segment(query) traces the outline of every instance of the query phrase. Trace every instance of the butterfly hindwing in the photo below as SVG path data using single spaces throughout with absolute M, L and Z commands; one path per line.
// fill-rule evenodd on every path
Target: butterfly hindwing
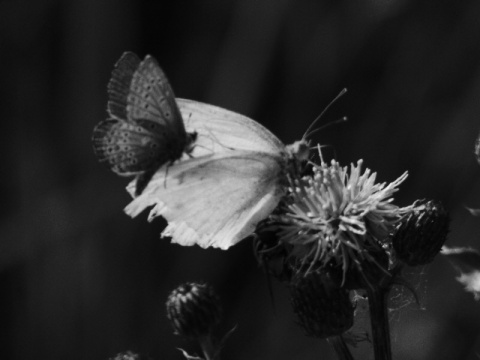
M 150 213 L 149 220 L 161 215 L 170 223 L 161 236 L 171 236 L 173 241 L 182 245 L 197 244 L 204 248 L 210 246 L 226 249 L 251 234 L 254 230 L 257 223 L 273 211 L 283 194 L 284 189 L 279 180 L 282 176 L 282 158 L 269 153 L 245 151 L 236 151 L 232 153 L 217 153 L 189 159 L 172 165 L 167 172 L 162 169 L 158 171 L 140 196 L 136 197 L 125 209 L 127 214 L 134 217 L 149 206 L 154 206 Z M 134 191 L 134 182 L 127 188 L 130 192 Z
M 166 162 L 173 156 L 171 151 L 172 145 L 169 141 L 168 129 L 161 125 L 147 120 L 139 120 L 132 122 L 127 122 L 116 119 L 108 119 L 101 122 L 94 128 L 93 137 L 93 148 L 100 162 L 106 162 L 111 169 L 118 174 L 125 176 L 136 175 L 147 170 L 156 169 Z

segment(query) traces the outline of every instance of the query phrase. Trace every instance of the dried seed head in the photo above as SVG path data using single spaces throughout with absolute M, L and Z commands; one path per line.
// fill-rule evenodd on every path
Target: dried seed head
M 354 308 L 350 300 L 348 290 L 339 286 L 337 282 L 333 281 L 328 274 L 315 271 L 305 275 L 299 274 L 293 278 L 290 286 L 291 302 L 299 323 L 303 328 L 306 334 L 313 337 L 324 338 L 339 335 L 345 332 L 353 325 L 354 315 Z
M 440 250 L 446 239 L 449 229 L 450 218 L 448 213 L 440 202 L 437 201 L 417 200 L 412 210 L 398 225 L 392 237 L 392 243 L 398 259 L 411 266 L 424 265 L 431 262 Z
M 166 303 L 167 316 L 173 327 L 175 333 L 184 337 L 192 339 L 197 339 L 210 334 L 213 327 L 219 323 L 221 316 L 221 309 L 220 302 L 212 287 L 206 284 L 192 283 L 186 283 L 181 285 L 171 292 Z

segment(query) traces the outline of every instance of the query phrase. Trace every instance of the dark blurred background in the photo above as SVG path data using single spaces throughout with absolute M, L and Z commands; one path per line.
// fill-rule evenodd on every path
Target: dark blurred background
M 4 0 L 0 2 L 0 151 L 5 154 L 0 191 L 0 358 L 5 359 L 105 359 L 127 349 L 145 353 L 156 359 L 182 359 L 178 346 L 193 352 L 198 349 L 174 336 L 164 314 L 164 303 L 169 291 L 182 282 L 206 280 L 215 286 L 224 303 L 225 320 L 220 331 L 239 325 L 224 349 L 224 359 L 335 359 L 333 351 L 322 341 L 305 337 L 294 321 L 284 287 L 273 282 L 274 309 L 264 274 L 254 260 L 249 239 L 226 251 L 179 247 L 159 238 L 163 222 L 146 223 L 146 214 L 132 221 L 121 211 L 130 199 L 124 188 L 128 181 L 113 174 L 95 160 L 90 140 L 93 126 L 106 117 L 107 85 L 113 65 L 125 50 L 155 56 L 169 77 L 177 96 L 215 104 L 244 114 L 264 124 L 287 144 L 299 139 L 311 122 L 344 86 L 350 91 L 323 117 L 322 124 L 346 115 L 350 121 L 318 132 L 313 140 L 327 146 L 323 154 L 344 164 L 362 159 L 368 167 L 377 172 L 379 181 L 392 181 L 406 170 L 411 174 L 395 198 L 400 206 L 424 197 L 442 200 L 454 218 L 448 245 L 479 247 L 480 222 L 465 210 L 465 206 L 480 207 L 480 170 L 472 151 L 480 126 L 480 1 L 370 0 L 358 1 L 216 0 L 200 1 Z M 455 272 L 445 259 L 439 257 L 432 265 L 419 270 L 415 280 L 422 303 L 392 313 L 395 359 L 479 359 L 480 305 L 455 282 Z M 362 344 L 354 351 L 359 359 L 372 359 L 370 344 Z

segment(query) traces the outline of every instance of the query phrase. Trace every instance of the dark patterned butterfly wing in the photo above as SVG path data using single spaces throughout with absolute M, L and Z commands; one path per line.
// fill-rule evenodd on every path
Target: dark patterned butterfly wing
M 100 161 L 106 162 L 113 171 L 120 175 L 129 176 L 133 175 L 137 176 L 136 194 L 140 194 L 158 168 L 167 163 L 171 163 L 180 158 L 184 152 L 190 152 L 191 145 L 195 138 L 195 134 L 187 134 L 184 126 L 182 117 L 175 100 L 174 94 L 165 75 L 153 57 L 148 56 L 142 61 L 133 53 L 125 52 L 115 66 L 108 87 L 109 98 L 108 111 L 112 118 L 99 123 L 94 130 L 93 139 L 94 150 Z
M 181 114 L 175 99 L 175 96 L 165 75 L 156 61 L 153 57 L 147 55 L 144 61 L 141 62 L 132 79 L 129 96 L 127 102 L 127 116 L 137 119 L 145 119 L 165 124 L 174 134 L 178 138 L 186 138 L 186 132 Z
M 135 120 L 133 122 L 127 122 L 116 119 L 108 119 L 101 122 L 94 128 L 93 137 L 94 150 L 100 162 L 107 162 L 112 170 L 119 175 L 126 176 L 137 175 L 150 169 L 168 161 L 172 155 L 160 144 L 166 144 L 168 137 L 166 132 L 161 130 L 161 125 L 145 120 Z
M 168 127 L 171 131 L 173 136 L 177 136 L 177 144 L 179 139 L 186 139 L 187 136 L 182 117 L 175 99 L 175 96 L 167 78 L 154 58 L 148 55 L 142 61 L 134 54 L 130 52 L 125 52 L 115 66 L 108 88 L 109 97 L 108 110 L 111 116 L 120 119 L 130 121 L 134 119 L 144 119 L 159 123 Z
M 128 122 L 116 119 L 108 119 L 101 122 L 94 128 L 93 137 L 93 143 L 94 151 L 100 162 L 104 162 L 117 174 L 123 176 L 137 176 L 137 195 L 141 193 L 154 173 L 164 164 L 177 158 L 174 152 L 174 143 L 167 127 L 148 120 L 135 120 Z
M 129 52 L 125 52 L 117 62 L 112 73 L 112 75 L 107 87 L 109 96 L 108 107 L 108 111 L 111 117 L 126 121 L 130 121 L 127 115 L 127 103 L 133 77 L 141 62 L 141 61 L 136 54 Z

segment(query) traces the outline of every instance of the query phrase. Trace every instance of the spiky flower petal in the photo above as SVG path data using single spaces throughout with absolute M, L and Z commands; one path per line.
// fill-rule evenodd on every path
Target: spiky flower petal
M 401 208 L 393 204 L 391 196 L 398 190 L 398 186 L 407 178 L 407 172 L 391 183 L 375 183 L 377 175 L 368 169 L 362 171 L 363 160 L 357 162 L 349 167 L 341 167 L 338 162 L 332 161 L 330 165 L 323 163 L 313 167 L 313 175 L 301 178 L 291 178 L 289 194 L 277 214 L 271 216 L 269 230 L 275 232 L 280 243 L 288 247 L 290 256 L 300 262 L 307 271 L 333 264 L 342 267 L 345 273 L 351 264 L 357 264 L 366 257 L 369 258 L 369 251 L 382 251 L 388 246 L 389 236 L 395 225 L 410 208 Z

